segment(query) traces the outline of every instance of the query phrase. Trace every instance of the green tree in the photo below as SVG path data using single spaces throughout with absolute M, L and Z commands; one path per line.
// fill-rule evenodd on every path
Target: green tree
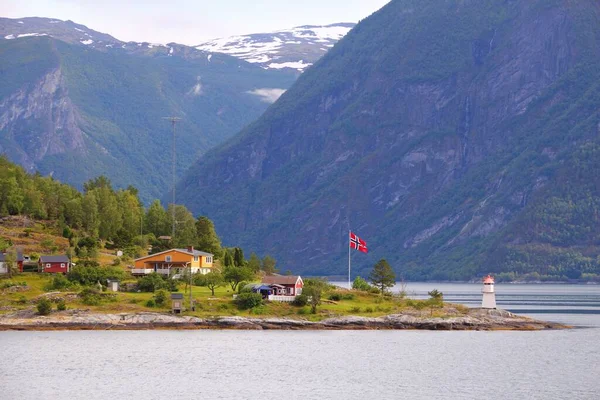
M 370 274 L 369 278 L 371 282 L 375 287 L 379 288 L 383 295 L 387 289 L 393 287 L 396 281 L 396 276 L 393 270 L 389 264 L 385 259 L 382 259 L 376 263 L 373 269 Z
M 7 270 L 7 274 L 9 278 L 10 278 L 19 272 L 17 261 L 17 253 L 15 249 L 10 249 L 6 252 L 5 256 L 5 260 L 4 262 Z
M 174 247 L 184 248 L 197 242 L 197 234 L 195 220 L 193 216 L 185 206 L 175 205 L 174 207 L 176 224 L 175 235 L 172 241 Z M 173 205 L 169 205 L 169 208 L 167 212 L 167 216 L 169 225 L 172 225 L 172 217 Z
M 169 226 L 167 213 L 160 203 L 160 200 L 155 200 L 150 206 L 147 211 L 146 215 L 144 219 L 145 223 L 145 227 L 144 230 L 151 233 L 156 237 L 162 236 L 170 234 L 171 230 Z
M 215 296 L 215 289 L 224 285 L 225 282 L 224 277 L 220 272 L 213 271 L 203 276 L 203 286 L 208 287 L 211 291 L 212 296 Z
M 311 307 L 311 313 L 316 315 L 317 311 L 317 306 L 321 305 L 321 300 L 323 293 L 328 287 L 328 283 L 323 279 L 307 279 L 302 294 L 308 296 Z
M 246 267 L 229 266 L 224 268 L 223 275 L 224 280 L 230 285 L 233 291 L 235 291 L 239 283 L 243 281 L 248 281 L 253 279 L 254 275 L 251 270 Z
M 430 299 L 428 299 L 428 303 L 430 307 L 431 311 L 431 315 L 433 315 L 433 312 L 434 308 L 438 308 L 443 307 L 443 293 L 437 290 L 438 289 L 433 289 L 432 291 L 428 292 Z
M 245 260 L 242 249 L 238 247 L 237 246 L 234 250 L 234 262 L 235 266 L 241 267 L 245 266 Z
M 259 272 L 261 267 L 261 261 L 259 257 L 254 253 L 251 253 L 250 258 L 247 264 L 247 267 L 255 274 Z
M 275 268 L 276 264 L 276 260 L 272 257 L 269 255 L 267 255 L 263 258 L 262 263 L 262 269 L 267 275 L 271 275 L 279 271 Z
M 213 254 L 218 257 L 221 253 L 221 242 L 215 230 L 214 223 L 208 218 L 204 216 L 200 216 L 196 222 L 196 228 L 197 238 L 196 245 L 199 250 Z
M 233 257 L 227 249 L 225 249 L 224 262 L 223 262 L 225 267 L 233 267 L 234 265 L 234 261 Z

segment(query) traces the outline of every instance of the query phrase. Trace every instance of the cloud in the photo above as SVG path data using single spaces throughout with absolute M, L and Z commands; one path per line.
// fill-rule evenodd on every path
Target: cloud
M 263 102 L 269 103 L 273 103 L 286 91 L 285 89 L 271 88 L 260 88 L 262 89 L 257 89 L 246 92 L 248 93 L 260 97 Z

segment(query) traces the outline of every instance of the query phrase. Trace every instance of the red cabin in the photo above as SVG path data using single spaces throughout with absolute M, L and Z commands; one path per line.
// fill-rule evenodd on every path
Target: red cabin
M 40 271 L 46 273 L 60 273 L 65 274 L 69 272 L 71 264 L 69 259 L 65 254 L 60 256 L 41 256 L 38 263 Z
M 262 284 L 269 285 L 274 291 L 274 295 L 283 296 L 296 296 L 301 294 L 303 286 L 303 279 L 299 276 L 291 276 L 272 275 L 266 276 L 262 279 Z

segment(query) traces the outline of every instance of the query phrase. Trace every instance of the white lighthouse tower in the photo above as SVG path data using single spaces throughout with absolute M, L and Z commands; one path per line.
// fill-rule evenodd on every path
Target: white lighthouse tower
M 496 303 L 494 285 L 494 278 L 489 275 L 484 278 L 483 282 L 484 286 L 482 290 L 483 297 L 482 302 L 482 308 L 487 309 L 496 309 Z

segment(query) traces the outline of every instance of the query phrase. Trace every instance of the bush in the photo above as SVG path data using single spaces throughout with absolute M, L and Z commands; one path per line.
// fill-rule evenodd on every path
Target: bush
M 65 311 L 67 308 L 65 301 L 61 299 L 61 300 L 58 301 L 57 306 L 57 310 L 60 311 Z
M 157 307 L 163 307 L 167 305 L 168 299 L 168 293 L 164 290 L 160 290 L 156 292 L 155 293 L 153 298 Z
M 54 276 L 49 283 L 44 286 L 45 291 L 57 290 L 61 290 L 69 288 L 72 284 L 64 275 L 60 274 Z
M 352 286 L 352 289 L 358 290 L 365 291 L 369 292 L 370 291 L 372 287 L 366 280 L 359 276 L 354 279 Z
M 301 295 L 296 296 L 293 302 L 292 301 L 292 305 L 300 307 L 303 307 L 307 305 L 308 303 L 308 296 L 304 294 L 299 294 Z
M 263 303 L 262 295 L 258 293 L 240 293 L 234 301 L 237 306 L 240 310 L 244 310 L 253 308 L 262 305 Z
M 113 261 L 112 265 L 115 266 L 120 266 L 122 261 L 121 258 L 117 257 L 113 260 Z
M 328 298 L 329 300 L 336 301 L 341 301 L 342 297 L 341 294 L 337 293 L 332 293 Z
M 39 315 L 48 315 L 51 313 L 52 309 L 52 305 L 49 299 L 45 298 L 43 298 L 37 301 L 37 310 Z
M 72 282 L 76 282 L 82 285 L 92 285 L 98 282 L 102 282 L 106 283 L 106 279 L 119 280 L 124 279 L 125 273 L 122 269 L 115 267 L 101 267 L 98 262 L 92 261 L 84 261 L 70 270 L 66 277 Z
M 361 308 L 356 306 L 352 308 L 351 307 L 350 312 L 355 313 L 359 313 L 361 312 Z
M 100 293 L 97 289 L 91 288 L 86 288 L 80 292 L 79 296 L 84 304 L 92 306 L 96 306 L 100 304 L 102 300 L 101 294 Z
M 156 304 L 154 300 L 153 299 L 149 299 L 146 303 L 146 307 L 152 308 L 156 307 Z
M 18 299 L 16 300 L 17 304 L 21 304 L 22 305 L 27 304 L 27 299 L 24 295 L 20 295 Z
M 374 311 L 372 307 L 366 307 L 365 310 L 366 313 L 373 313 L 373 311 Z
M 164 278 L 160 275 L 156 273 L 152 273 L 139 279 L 138 284 L 138 289 L 143 292 L 154 292 L 158 290 L 163 289 L 174 292 L 178 290 L 176 281 L 168 277 Z

